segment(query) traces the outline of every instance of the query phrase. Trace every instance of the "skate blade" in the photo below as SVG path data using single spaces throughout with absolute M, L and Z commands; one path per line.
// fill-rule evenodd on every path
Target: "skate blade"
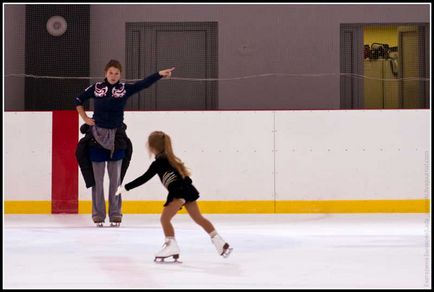
M 97 223 L 96 226 L 98 228 L 102 228 L 103 226 L 103 224 L 101 223 Z
M 179 256 L 180 255 L 173 255 L 175 256 L 163 257 L 155 257 L 154 262 L 160 264 L 181 264 L 182 262 L 178 260 Z M 168 261 L 167 260 L 167 259 L 172 259 Z
M 226 249 L 222 255 L 224 258 L 230 257 L 229 256 L 231 253 L 233 249 L 234 248 L 230 248 Z
M 110 223 L 110 227 L 120 227 L 120 223 Z

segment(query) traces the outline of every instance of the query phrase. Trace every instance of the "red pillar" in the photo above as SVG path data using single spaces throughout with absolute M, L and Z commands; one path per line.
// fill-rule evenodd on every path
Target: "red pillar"
M 52 214 L 65 213 L 78 213 L 78 164 L 75 157 L 75 151 L 78 141 L 78 113 L 75 111 L 53 111 L 52 126 Z

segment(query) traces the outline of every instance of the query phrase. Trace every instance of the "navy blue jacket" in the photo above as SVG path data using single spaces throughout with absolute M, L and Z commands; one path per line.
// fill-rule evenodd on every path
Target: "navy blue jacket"
M 121 127 L 124 119 L 124 109 L 127 101 L 130 96 L 150 86 L 157 81 L 162 78 L 157 72 L 133 84 L 122 83 L 118 81 L 116 84 L 110 84 L 105 78 L 103 82 L 98 82 L 90 86 L 79 96 L 74 99 L 74 102 L 76 106 L 82 105 L 87 100 L 91 98 L 95 98 L 94 105 L 94 113 L 93 118 L 98 127 L 112 129 Z

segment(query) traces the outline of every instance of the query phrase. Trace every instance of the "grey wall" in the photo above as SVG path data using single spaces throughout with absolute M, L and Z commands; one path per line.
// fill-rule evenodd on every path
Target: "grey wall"
M 228 77 L 269 72 L 279 72 L 300 73 L 339 72 L 339 32 L 341 23 L 429 22 L 429 5 L 424 5 L 91 5 L 91 39 L 90 66 L 92 76 L 100 74 L 107 60 L 115 57 L 125 63 L 125 22 L 162 21 L 217 21 L 219 33 L 219 77 Z M 269 78 L 219 84 L 219 109 L 269 109 L 340 108 L 340 96 L 339 77 L 325 78 Z M 258 81 L 264 81 L 263 86 L 258 86 Z
M 25 5 L 5 5 L 4 8 L 4 48 L 5 52 L 4 65 L 4 71 L 6 74 L 15 73 L 25 73 Z M 4 90 L 5 90 L 4 104 L 6 110 L 24 110 L 24 78 L 14 78 L 6 78 Z
M 271 72 L 306 73 L 339 72 L 339 32 L 341 23 L 385 23 L 430 22 L 428 5 L 91 5 L 90 14 L 90 76 L 102 76 L 102 70 L 109 59 L 116 58 L 125 64 L 125 22 L 206 21 L 217 21 L 219 28 L 219 77 L 229 77 Z M 325 78 L 269 78 L 235 82 L 219 82 L 219 109 L 273 109 L 340 108 L 340 94 L 339 77 Z M 25 71 L 17 63 L 24 64 L 23 50 L 15 49 L 25 44 L 17 33 L 19 24 L 24 27 L 24 18 L 20 9 L 11 9 L 6 5 L 6 60 L 17 60 L 6 68 L 12 72 Z M 15 97 L 21 93 L 14 93 Z

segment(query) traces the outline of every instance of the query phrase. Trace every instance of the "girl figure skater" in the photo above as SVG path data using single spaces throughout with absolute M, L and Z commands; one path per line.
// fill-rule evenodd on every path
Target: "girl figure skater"
M 189 177 L 190 173 L 182 161 L 174 154 L 170 137 L 162 131 L 153 131 L 148 138 L 148 145 L 150 153 L 155 155 L 155 160 L 143 175 L 128 183 L 118 188 L 117 195 L 124 194 L 133 189 L 145 183 L 149 180 L 157 173 L 162 183 L 169 192 L 160 219 L 165 237 L 165 242 L 162 250 L 155 255 L 155 261 L 164 261 L 165 258 L 173 257 L 176 262 L 179 257 L 180 250 L 175 239 L 175 235 L 171 220 L 184 205 L 192 219 L 206 231 L 210 236 L 212 242 L 215 246 L 219 255 L 227 257 L 232 250 L 229 246 L 217 232 L 211 222 L 202 216 L 198 205 L 196 201 L 199 197 L 199 193 L 196 188 L 192 185 L 192 181 Z

